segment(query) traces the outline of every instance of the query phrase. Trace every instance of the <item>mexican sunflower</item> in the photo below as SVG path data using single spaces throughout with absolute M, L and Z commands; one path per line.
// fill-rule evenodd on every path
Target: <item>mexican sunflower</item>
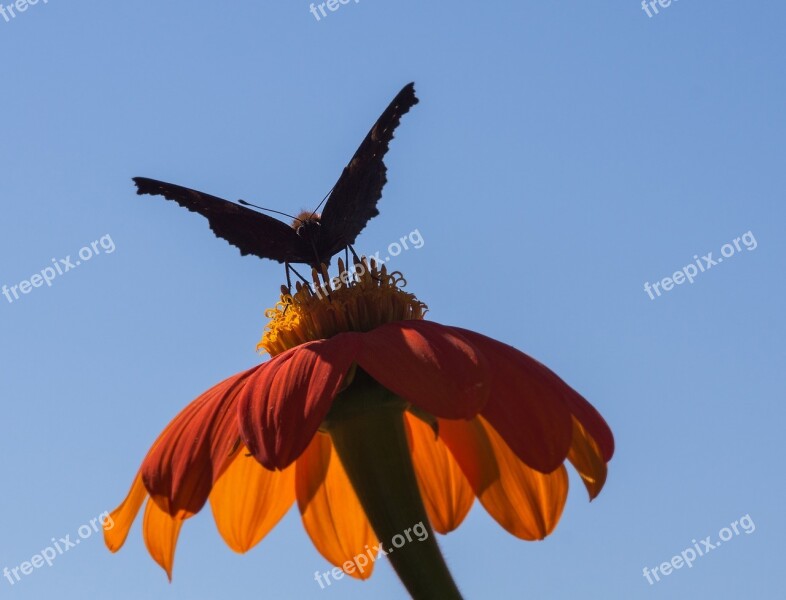
M 423 320 L 426 306 L 404 288 L 403 276 L 363 260 L 348 274 L 339 260 L 340 278 L 313 270 L 314 287 L 298 285 L 292 295 L 283 286 L 280 301 L 265 314 L 270 320 L 259 345 L 272 359 L 231 377 L 203 393 L 172 420 L 149 449 L 125 501 L 111 514 L 116 526 L 105 533 L 106 544 L 113 553 L 121 547 L 144 501 L 143 537 L 151 556 L 171 576 L 176 543 L 181 526 L 209 501 L 219 533 L 232 550 L 243 553 L 258 544 L 296 501 L 306 530 L 319 552 L 334 565 L 357 579 L 370 577 L 374 561 L 360 569 L 359 556 L 422 522 L 430 532 L 448 533 L 460 525 L 476 499 L 507 532 L 526 540 L 541 540 L 556 528 L 569 491 L 566 458 L 579 473 L 592 499 L 602 490 L 613 449 L 613 437 L 603 418 L 587 401 L 544 365 L 508 345 L 472 331 Z M 432 534 L 425 540 L 403 546 L 387 557 L 414 598 L 461 598 Z

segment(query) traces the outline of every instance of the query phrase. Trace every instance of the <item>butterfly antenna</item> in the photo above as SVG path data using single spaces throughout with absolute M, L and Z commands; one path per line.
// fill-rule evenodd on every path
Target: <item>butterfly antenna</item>
M 335 187 L 331 188 L 319 204 L 311 214 L 310 218 L 313 218 L 317 213 L 325 202 L 329 197 L 333 191 Z
M 287 213 L 271 209 L 261 207 L 256 205 L 240 199 L 238 203 L 245 206 L 249 206 L 260 210 L 277 214 L 290 218 L 303 224 L 302 220 Z

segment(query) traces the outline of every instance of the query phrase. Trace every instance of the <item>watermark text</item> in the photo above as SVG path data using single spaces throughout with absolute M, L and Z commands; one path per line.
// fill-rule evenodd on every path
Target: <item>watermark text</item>
M 757 242 L 751 230 L 740 236 L 735 238 L 732 243 L 725 243 L 720 250 L 720 256 L 713 258 L 713 251 L 701 257 L 694 255 L 695 263 L 690 263 L 674 273 L 671 277 L 665 277 L 661 280 L 653 283 L 645 282 L 644 290 L 652 300 L 673 289 L 675 285 L 680 285 L 687 281 L 692 284 L 698 275 L 707 271 L 723 262 L 724 258 L 729 258 L 741 251 L 743 246 L 749 251 L 757 249 Z
M 102 250 L 106 255 L 114 252 L 116 248 L 111 236 L 107 234 L 87 246 L 81 248 L 77 254 L 78 258 L 74 258 L 70 255 L 59 259 L 51 258 L 51 265 L 44 268 L 38 273 L 32 275 L 28 280 L 24 280 L 15 285 L 3 285 L 0 291 L 9 303 L 19 300 L 21 296 L 28 294 L 35 288 L 41 287 L 45 284 L 50 288 L 56 278 L 74 269 L 83 263 L 100 254 Z
M 343 563 L 341 568 L 335 567 L 331 571 L 321 572 L 315 571 L 315 580 L 323 590 L 332 584 L 331 577 L 336 580 L 342 579 L 345 574 L 352 574 L 356 570 L 362 574 L 367 566 L 378 558 L 393 553 L 395 549 L 399 549 L 409 542 L 417 541 L 422 542 L 429 538 L 429 532 L 422 521 L 414 526 L 406 529 L 403 533 L 394 535 L 391 541 L 391 546 L 386 550 L 382 542 L 373 547 L 365 545 L 366 552 L 357 555 Z
M 670 561 L 664 562 L 653 568 L 643 567 L 643 575 L 651 586 L 665 577 L 685 566 L 692 569 L 694 561 L 719 547 L 725 542 L 732 540 L 742 532 L 749 534 L 754 533 L 756 526 L 748 513 L 726 527 L 722 528 L 718 534 L 719 540 L 712 542 L 712 536 L 708 536 L 701 540 L 692 539 L 693 545 L 685 549 L 679 554 L 672 557 Z
M 71 533 L 59 538 L 51 538 L 52 544 L 43 549 L 28 560 L 12 568 L 4 567 L 2 574 L 12 586 L 21 581 L 22 577 L 28 576 L 45 565 L 51 567 L 55 559 L 67 552 L 102 529 L 106 531 L 111 530 L 115 524 L 109 513 L 105 511 L 95 518 L 91 519 L 89 523 L 78 527 L 77 536 L 72 539 Z

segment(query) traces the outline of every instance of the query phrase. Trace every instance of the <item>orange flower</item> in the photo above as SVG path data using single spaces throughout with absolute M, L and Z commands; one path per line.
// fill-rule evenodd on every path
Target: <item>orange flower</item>
M 258 543 L 297 500 L 305 528 L 317 548 L 328 561 L 360 579 L 370 576 L 373 564 L 361 571 L 346 564 L 367 547 L 417 521 L 424 510 L 432 529 L 444 534 L 460 526 L 476 496 L 491 516 L 510 533 L 525 540 L 542 539 L 554 530 L 564 506 L 569 483 L 563 463 L 567 457 L 582 477 L 592 500 L 601 490 L 613 449 L 613 436 L 603 419 L 590 404 L 544 365 L 509 346 L 472 331 L 422 320 L 427 307 L 401 288 L 404 278 L 363 262 L 356 265 L 357 277 L 329 280 L 324 268 L 322 285 L 314 272 L 315 290 L 300 285 L 293 296 L 282 290 L 281 302 L 265 314 L 271 319 L 260 345 L 272 359 L 227 379 L 198 397 L 167 426 L 148 452 L 127 498 L 111 515 L 117 525 L 105 534 L 109 550 L 118 551 L 146 497 L 143 532 L 149 553 L 170 575 L 180 526 L 209 500 L 219 532 L 233 550 L 244 553 Z M 403 506 L 411 506 L 406 516 L 390 517 Z

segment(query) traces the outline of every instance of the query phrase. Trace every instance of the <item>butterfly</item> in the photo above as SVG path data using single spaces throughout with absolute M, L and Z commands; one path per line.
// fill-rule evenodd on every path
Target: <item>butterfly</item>
M 252 255 L 285 263 L 289 274 L 289 263 L 303 263 L 319 269 L 321 264 L 328 265 L 332 256 L 352 245 L 369 220 L 380 213 L 376 206 L 387 179 L 384 158 L 402 116 L 419 102 L 415 94 L 414 83 L 408 83 L 395 97 L 372 127 L 326 198 L 324 209 L 321 214 L 306 211 L 297 216 L 291 225 L 246 207 L 205 193 L 177 185 L 143 177 L 134 177 L 138 195 L 159 195 L 207 218 L 214 234 L 240 249 L 241 255 Z

